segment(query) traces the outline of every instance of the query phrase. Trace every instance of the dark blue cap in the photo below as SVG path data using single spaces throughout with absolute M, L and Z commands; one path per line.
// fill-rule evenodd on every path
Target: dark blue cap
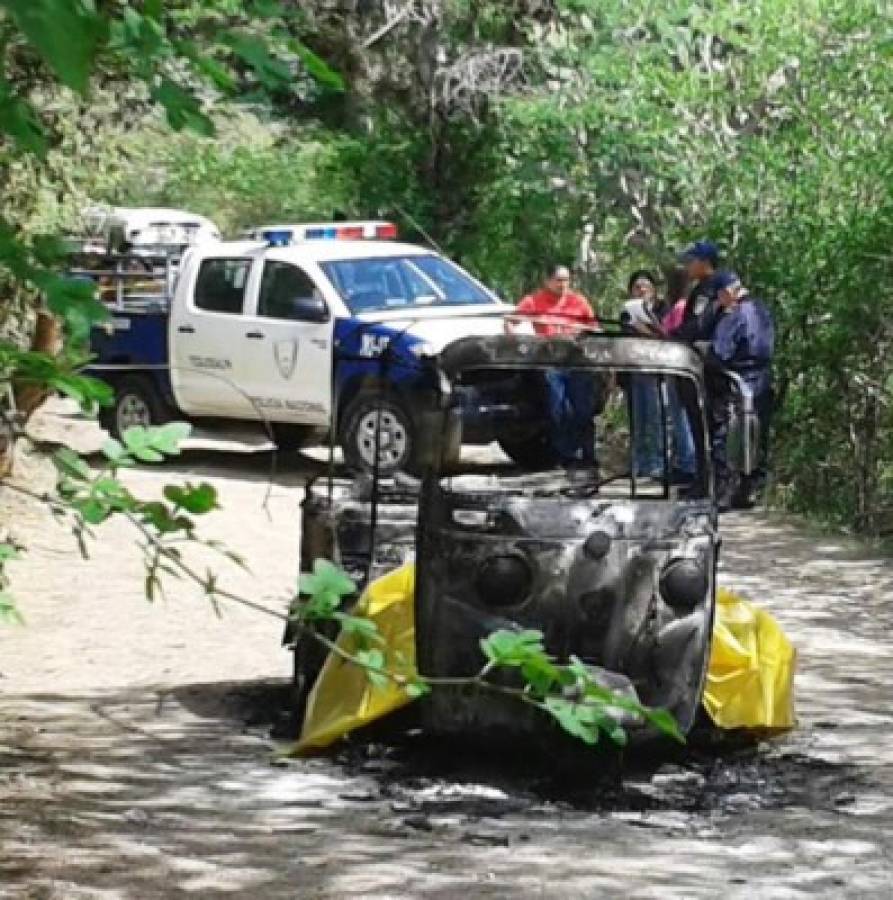
M 712 283 L 717 292 L 740 284 L 740 278 L 735 272 L 723 270 L 717 273 L 712 277 Z
M 707 241 L 699 241 L 692 244 L 683 251 L 679 256 L 680 261 L 684 263 L 694 260 L 702 260 L 710 263 L 711 265 L 716 266 L 719 260 L 719 251 L 714 243 Z

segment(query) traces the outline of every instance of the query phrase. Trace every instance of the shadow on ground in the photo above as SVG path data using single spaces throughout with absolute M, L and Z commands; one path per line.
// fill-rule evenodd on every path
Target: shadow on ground
M 776 843 L 776 856 L 789 841 L 780 822 L 810 823 L 812 836 L 825 835 L 855 803 L 856 796 L 876 792 L 869 776 L 846 764 L 825 762 L 781 744 L 721 751 L 696 748 L 669 763 L 657 758 L 631 758 L 621 767 L 596 755 L 588 769 L 557 770 L 518 747 L 510 750 L 427 741 L 422 734 L 378 734 L 374 742 L 353 742 L 327 758 L 282 760 L 268 734 L 288 717 L 288 685 L 280 680 L 77 695 L 38 694 L 6 698 L 0 750 L 0 882 L 30 897 L 120 896 L 150 898 L 185 895 L 250 897 L 375 895 L 397 890 L 396 896 L 501 896 L 511 884 L 518 896 L 542 894 L 535 887 L 560 865 L 569 875 L 567 896 L 589 884 L 611 891 L 630 884 L 628 873 L 604 871 L 582 847 L 611 846 L 611 854 L 641 859 L 641 835 L 649 834 L 649 852 L 673 853 L 669 844 L 699 834 L 697 852 L 711 859 L 710 883 L 737 877 L 733 860 L 717 861 L 715 842 L 727 840 L 745 822 Z M 675 873 L 690 887 L 703 885 L 684 866 Z M 838 875 L 825 873 L 824 887 L 832 888 Z M 866 844 L 851 841 L 853 854 Z M 481 872 L 500 873 L 488 882 Z M 672 883 L 672 864 L 663 875 Z

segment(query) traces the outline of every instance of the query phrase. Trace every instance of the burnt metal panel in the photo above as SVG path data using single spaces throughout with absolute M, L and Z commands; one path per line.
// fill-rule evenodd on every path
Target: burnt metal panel
M 688 375 L 702 381 L 704 369 L 701 357 L 690 346 L 677 342 L 625 336 L 589 333 L 573 339 L 510 335 L 465 338 L 453 342 L 442 350 L 437 362 L 445 376 L 453 381 L 464 369 L 501 367 L 522 370 L 529 367 L 564 367 L 639 369 L 643 371 L 661 371 Z
M 478 526 L 468 525 L 468 500 L 432 485 L 423 498 L 425 514 L 419 548 L 416 594 L 417 653 L 420 672 L 429 676 L 469 676 L 478 673 L 485 661 L 478 642 L 495 628 L 535 628 L 543 631 L 547 650 L 562 662 L 577 655 L 583 662 L 627 678 L 643 702 L 671 710 L 684 731 L 692 725 L 700 699 L 712 627 L 715 553 L 715 522 L 709 503 L 670 503 L 663 501 L 611 501 L 600 499 L 556 502 L 554 498 L 492 497 L 484 520 Z M 429 726 L 444 730 L 485 729 L 493 725 L 494 707 L 489 696 L 460 697 L 435 691 L 428 708 Z M 670 560 L 693 559 L 707 574 L 701 595 L 691 597 L 690 607 L 672 608 L 660 594 L 660 575 Z M 498 582 L 488 581 L 484 592 L 480 576 L 490 560 L 509 557 L 523 559 L 530 574 L 529 585 L 516 596 L 498 596 Z

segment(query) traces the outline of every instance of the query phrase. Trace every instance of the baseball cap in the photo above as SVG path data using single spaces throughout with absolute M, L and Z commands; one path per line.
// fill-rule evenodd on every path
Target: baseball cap
M 741 286 L 741 282 L 739 276 L 735 273 L 731 271 L 722 271 L 717 273 L 712 279 L 714 288 L 718 291 Z
M 703 260 L 708 262 L 715 267 L 718 263 L 719 257 L 719 253 L 718 249 L 714 243 L 707 241 L 696 241 L 679 254 L 679 260 L 684 263 L 694 260 Z

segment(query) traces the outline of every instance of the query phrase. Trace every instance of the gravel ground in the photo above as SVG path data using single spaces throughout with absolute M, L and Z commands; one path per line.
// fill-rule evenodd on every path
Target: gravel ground
M 284 762 L 269 734 L 287 729 L 286 680 L 290 664 L 277 619 L 230 608 L 219 619 L 197 589 L 174 581 L 165 600 L 150 604 L 142 598 L 143 564 L 131 530 L 117 524 L 103 531 L 85 562 L 70 536 L 41 510 L 6 493 L 0 497 L 1 520 L 30 550 L 9 572 L 28 626 L 0 631 L 0 898 L 322 897 L 713 897 L 890 896 L 893 732 L 887 686 L 893 678 L 893 564 L 845 541 L 812 536 L 796 524 L 756 512 L 724 518 L 723 583 L 770 607 L 799 647 L 798 731 L 770 743 L 718 752 L 701 747 L 670 761 L 634 760 L 619 775 L 597 758 L 591 772 L 560 771 L 554 761 L 488 757 L 408 740 L 351 748 L 331 758 Z M 129 483 L 147 496 L 169 481 L 209 479 L 220 491 L 223 509 L 208 519 L 206 530 L 249 559 L 251 575 L 217 563 L 228 584 L 277 612 L 295 579 L 301 484 L 320 463 L 295 455 L 269 479 L 271 458 L 259 436 L 244 432 L 211 452 L 199 440 L 174 464 L 130 472 Z M 35 431 L 88 450 L 99 440 L 96 431 L 56 410 L 35 423 Z M 38 480 L 43 470 L 27 458 L 22 468 Z

